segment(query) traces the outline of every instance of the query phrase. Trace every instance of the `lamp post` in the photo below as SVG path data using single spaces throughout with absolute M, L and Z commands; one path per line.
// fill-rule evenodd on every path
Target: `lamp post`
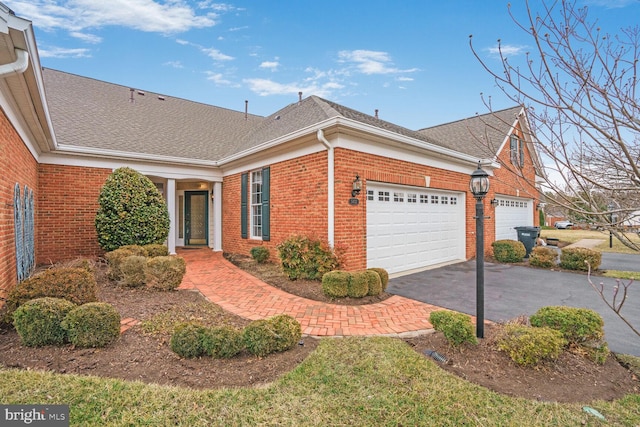
M 477 338 L 484 338 L 484 209 L 483 200 L 489 189 L 489 180 L 488 175 L 480 166 L 480 162 L 478 162 L 478 167 L 471 175 L 470 186 L 470 190 L 476 200 L 476 302 L 476 334 Z

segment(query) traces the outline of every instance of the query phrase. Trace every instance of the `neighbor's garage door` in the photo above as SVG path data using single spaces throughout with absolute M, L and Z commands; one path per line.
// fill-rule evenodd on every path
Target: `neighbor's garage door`
M 367 267 L 383 267 L 390 273 L 396 273 L 465 258 L 465 240 L 464 193 L 442 191 L 402 186 L 393 186 L 376 183 L 367 183 Z
M 501 240 L 506 239 L 517 240 L 517 233 L 514 227 L 521 226 L 533 226 L 533 203 L 532 199 L 527 199 L 502 196 L 496 195 L 497 203 L 495 207 L 495 227 L 496 240 Z

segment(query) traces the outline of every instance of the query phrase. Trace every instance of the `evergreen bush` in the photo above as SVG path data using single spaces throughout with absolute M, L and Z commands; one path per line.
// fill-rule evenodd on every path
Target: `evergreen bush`
M 577 308 L 562 306 L 549 306 L 540 308 L 530 319 L 531 325 L 537 327 L 548 327 L 561 332 L 564 338 L 570 343 L 580 344 L 587 341 L 600 340 L 604 335 L 604 322 L 601 316 L 593 310 L 582 308 Z
M 159 256 L 147 259 L 145 271 L 147 286 L 156 289 L 168 291 L 178 289 L 186 272 L 186 262 L 182 257 L 176 256 Z
M 265 262 L 269 259 L 270 253 L 267 247 L 261 246 L 253 246 L 255 247 L 251 248 L 250 253 L 253 259 L 258 263 L 263 263 Z
M 546 327 L 532 327 L 515 324 L 508 324 L 503 327 L 496 344 L 500 350 L 506 352 L 515 363 L 522 366 L 535 366 L 544 360 L 555 359 L 561 354 L 566 343 L 560 332 Z
M 503 239 L 505 240 L 498 240 L 492 243 L 494 257 L 498 262 L 510 263 L 521 262 L 526 254 L 526 249 L 523 243 L 515 240 Z
M 477 344 L 477 339 L 474 333 L 473 325 L 469 316 L 461 313 L 450 311 L 441 310 L 432 312 L 429 320 L 436 331 L 441 331 L 451 345 L 458 346 L 466 342 L 474 344 Z
M 95 219 L 95 223 L 99 245 L 104 251 L 111 251 L 125 245 L 136 244 L 142 245 L 155 243 L 160 244 L 166 240 L 169 230 L 169 215 L 165 201 L 153 182 L 149 178 L 130 168 L 124 167 L 115 170 L 107 179 L 101 190 L 98 201 L 99 206 Z
M 368 275 L 363 271 L 358 272 L 352 272 L 350 275 L 350 279 L 348 283 L 347 290 L 347 295 L 352 298 L 361 298 L 367 295 L 369 291 L 368 282 Z
M 290 280 L 302 279 L 321 280 L 324 274 L 340 267 L 340 261 L 338 256 L 334 250 L 332 250 L 328 243 L 319 239 L 305 236 L 295 235 L 277 245 L 278 253 L 283 270 Z
M 44 297 L 34 299 L 26 302 L 16 309 L 13 315 L 13 324 L 23 344 L 30 347 L 36 347 L 48 345 L 57 345 L 62 344 L 66 341 L 67 335 L 65 330 L 61 325 L 65 317 L 76 305 L 69 301 L 59 298 Z
M 150 257 L 164 256 L 168 256 L 169 254 L 168 247 L 163 244 L 148 244 L 143 246 L 143 247 L 147 252 L 147 256 Z
M 122 284 L 129 287 L 141 287 L 146 285 L 146 279 L 145 269 L 147 262 L 147 258 L 143 256 L 132 255 L 125 258 L 120 265 L 120 270 L 122 274 Z
M 261 319 L 253 321 L 246 326 L 243 331 L 243 341 L 247 351 L 253 355 L 261 357 L 265 356 L 276 351 L 277 345 L 277 340 L 276 333 L 274 329 L 274 325 L 265 319 Z
M 367 296 L 376 296 L 382 294 L 382 282 L 380 276 L 376 271 L 370 269 L 363 272 L 363 273 L 367 279 L 368 287 L 368 291 Z
M 389 279 L 389 275 L 387 271 L 385 269 L 381 268 L 377 268 L 373 267 L 375 268 L 369 268 L 369 270 L 375 271 L 379 276 L 381 280 L 382 287 L 382 291 L 383 293 L 386 289 Z
M 289 315 L 284 314 L 280 315 L 276 315 L 266 320 L 272 325 L 275 332 L 275 346 L 274 351 L 279 352 L 285 351 L 294 347 L 298 344 L 302 336 L 301 325 L 295 318 Z
M 343 298 L 347 296 L 347 290 L 350 277 L 350 273 L 343 271 L 336 270 L 324 274 L 322 278 L 322 288 L 325 295 L 331 298 Z
M 558 255 L 555 249 L 543 246 L 533 247 L 529 257 L 529 261 L 530 265 L 543 268 L 552 268 L 557 265 Z
M 244 348 L 244 344 L 242 331 L 229 326 L 210 328 L 206 333 L 203 344 L 203 347 L 206 354 L 215 358 L 230 358 L 235 356 L 241 352 Z
M 68 313 L 62 323 L 62 327 L 67 331 L 68 338 L 71 343 L 77 347 L 86 348 L 104 347 L 115 341 L 120 335 L 120 329 L 121 317 L 117 310 L 110 304 L 103 302 L 92 302 L 76 307 Z
M 176 326 L 170 340 L 170 347 L 175 353 L 184 358 L 192 358 L 199 357 L 206 354 L 206 344 L 209 339 L 209 334 L 206 327 L 196 322 L 185 322 Z
M 602 258 L 600 252 L 585 248 L 575 247 L 577 248 L 566 248 L 562 249 L 560 257 L 560 267 L 569 270 L 575 270 L 588 271 L 590 265 L 592 272 L 598 269 L 601 263 Z
M 104 257 L 107 262 L 108 266 L 108 272 L 107 274 L 110 280 L 119 281 L 123 279 L 123 274 L 121 268 L 122 264 L 126 258 L 135 255 L 134 251 L 128 248 L 119 248 L 109 252 L 105 253 Z

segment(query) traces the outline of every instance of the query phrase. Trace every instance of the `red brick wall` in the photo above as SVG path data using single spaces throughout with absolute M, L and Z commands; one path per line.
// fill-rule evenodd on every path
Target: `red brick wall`
M 38 169 L 39 183 L 39 188 L 37 220 L 38 227 L 36 240 L 37 244 L 37 263 L 41 264 L 62 261 L 82 257 L 95 257 L 103 253 L 98 244 L 94 221 L 98 206 L 98 197 L 102 186 L 111 172 L 111 169 L 94 168 L 41 164 Z
M 0 301 L 6 296 L 6 292 L 16 285 L 17 278 L 15 248 L 14 215 L 13 199 L 14 195 L 14 187 L 17 182 L 20 186 L 22 196 L 25 185 L 34 191 L 35 208 L 37 213 L 38 207 L 37 199 L 38 193 L 38 186 L 37 163 L 4 113 L 0 111 L 0 244 Z M 38 225 L 36 221 L 36 230 Z

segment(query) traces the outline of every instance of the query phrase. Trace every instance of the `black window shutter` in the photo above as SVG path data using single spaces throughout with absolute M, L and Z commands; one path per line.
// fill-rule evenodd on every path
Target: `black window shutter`
M 241 234 L 241 238 L 246 239 L 248 236 L 248 203 L 248 174 L 244 172 L 241 176 Z
M 262 237 L 263 241 L 270 241 L 270 168 L 268 167 L 262 170 Z
M 524 168 L 524 141 L 520 139 L 519 140 L 519 161 L 521 169 L 523 166 Z

